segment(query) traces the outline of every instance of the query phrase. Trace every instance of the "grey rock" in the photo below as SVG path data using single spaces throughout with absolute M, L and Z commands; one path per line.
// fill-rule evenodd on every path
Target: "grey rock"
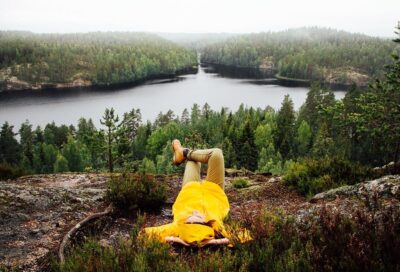
M 309 202 L 316 202 L 323 199 L 327 200 L 331 200 L 335 199 L 340 196 L 355 196 L 361 198 L 371 197 L 375 195 L 379 197 L 394 197 L 400 200 L 400 192 L 399 188 L 400 184 L 400 175 L 389 175 L 377 179 L 352 185 L 348 185 L 326 191 L 315 195 Z
M 35 229 L 31 229 L 30 231 L 30 234 L 35 235 L 41 234 L 41 229 L 37 229 L 39 228 Z

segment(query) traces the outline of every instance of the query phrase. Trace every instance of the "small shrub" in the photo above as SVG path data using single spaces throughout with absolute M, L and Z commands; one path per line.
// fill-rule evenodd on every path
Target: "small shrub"
M 108 189 L 106 195 L 106 199 L 117 207 L 121 212 L 131 212 L 135 210 L 150 211 L 159 210 L 166 199 L 165 190 L 164 186 L 156 182 L 153 176 L 147 175 L 140 175 L 126 174 L 118 177 L 112 177 L 108 185 Z
M 129 239 L 120 241 L 115 247 L 103 247 L 96 241 L 90 240 L 82 246 L 75 248 L 67 258 L 65 264 L 56 269 L 62 271 L 216 271 L 400 271 L 400 240 L 398 234 L 400 230 L 400 215 L 398 209 L 387 209 L 370 216 L 359 210 L 347 215 L 343 215 L 333 210 L 322 208 L 315 214 L 310 214 L 309 226 L 305 228 L 297 226 L 296 221 L 286 217 L 282 214 L 275 214 L 268 212 L 261 212 L 255 215 L 249 211 L 250 217 L 239 220 L 238 225 L 245 226 L 250 230 L 253 240 L 244 244 L 235 244 L 234 251 L 227 247 L 205 248 L 197 249 L 177 247 L 173 250 L 170 246 L 140 235 L 140 223 L 133 228 Z M 138 221 L 142 222 L 144 218 L 138 217 Z
M 370 214 L 366 213 L 361 209 L 355 211 L 351 214 L 347 215 L 341 214 L 336 210 L 324 208 L 319 212 L 319 217 L 312 223 L 310 228 L 303 236 L 304 243 L 307 243 L 307 249 L 310 255 L 310 261 L 315 271 L 399 271 L 400 267 L 400 240 L 398 236 L 400 229 L 400 215 L 399 211 L 392 209 L 381 210 Z
M 153 161 L 147 158 L 144 158 L 141 163 L 139 168 L 139 172 L 143 174 L 157 174 L 156 167 Z
M 365 180 L 368 178 L 373 176 L 372 169 L 350 161 L 334 157 L 332 158 L 327 158 L 318 160 L 312 159 L 306 159 L 300 162 L 293 162 L 288 165 L 287 171 L 284 180 L 287 184 L 304 195 L 312 196 L 317 193 L 346 184 L 351 185 Z
M 7 163 L 1 163 L 0 166 L 0 180 L 15 179 L 21 176 L 29 174 L 26 170 L 20 167 L 13 166 Z
M 248 181 L 248 180 L 241 178 L 237 178 L 239 179 L 235 179 L 232 183 L 233 187 L 238 189 L 245 188 L 249 187 L 250 185 Z

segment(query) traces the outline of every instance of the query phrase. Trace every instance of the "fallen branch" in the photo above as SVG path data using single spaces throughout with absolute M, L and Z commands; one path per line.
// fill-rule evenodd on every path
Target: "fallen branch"
M 59 259 L 61 264 L 64 264 L 65 260 L 64 254 L 65 248 L 67 244 L 69 241 L 82 226 L 93 220 L 104 216 L 110 214 L 113 210 L 113 206 L 111 203 L 103 212 L 95 213 L 87 217 L 74 226 L 64 237 L 60 245 L 58 255 L 59 255 Z

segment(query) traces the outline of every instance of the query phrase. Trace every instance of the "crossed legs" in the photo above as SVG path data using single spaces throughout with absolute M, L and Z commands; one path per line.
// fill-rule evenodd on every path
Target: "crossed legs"
M 214 148 L 212 149 L 204 149 L 189 151 L 187 158 L 188 160 L 186 164 L 185 169 L 182 186 L 191 181 L 201 181 L 200 174 L 201 163 L 205 163 L 208 164 L 208 167 L 206 180 L 218 184 L 224 190 L 224 175 L 225 177 L 224 160 L 222 150 L 218 148 Z

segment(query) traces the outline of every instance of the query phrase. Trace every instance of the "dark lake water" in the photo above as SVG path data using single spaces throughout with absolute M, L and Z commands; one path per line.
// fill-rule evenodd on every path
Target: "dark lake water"
M 305 100 L 309 88 L 301 87 L 287 87 L 270 84 L 259 84 L 258 80 L 242 78 L 234 78 L 216 73 L 212 69 L 200 68 L 197 74 L 184 75 L 163 83 L 155 81 L 143 85 L 116 90 L 97 90 L 89 89 L 73 90 L 24 92 L 16 94 L 0 94 L 0 125 L 6 121 L 18 128 L 27 118 L 34 126 L 38 125 L 42 126 L 53 121 L 57 124 L 77 124 L 79 117 L 92 118 L 96 126 L 100 126 L 100 119 L 105 109 L 113 107 L 120 116 L 133 108 L 141 110 L 143 121 L 149 120 L 153 121 L 160 111 L 165 112 L 171 108 L 178 117 L 186 107 L 190 110 L 194 102 L 202 106 L 207 102 L 212 109 L 219 110 L 223 107 L 227 107 L 235 112 L 242 103 L 246 106 L 259 107 L 263 108 L 269 105 L 276 109 L 279 109 L 284 96 L 289 93 L 297 110 Z M 338 100 L 344 96 L 345 91 L 336 91 L 335 95 Z

